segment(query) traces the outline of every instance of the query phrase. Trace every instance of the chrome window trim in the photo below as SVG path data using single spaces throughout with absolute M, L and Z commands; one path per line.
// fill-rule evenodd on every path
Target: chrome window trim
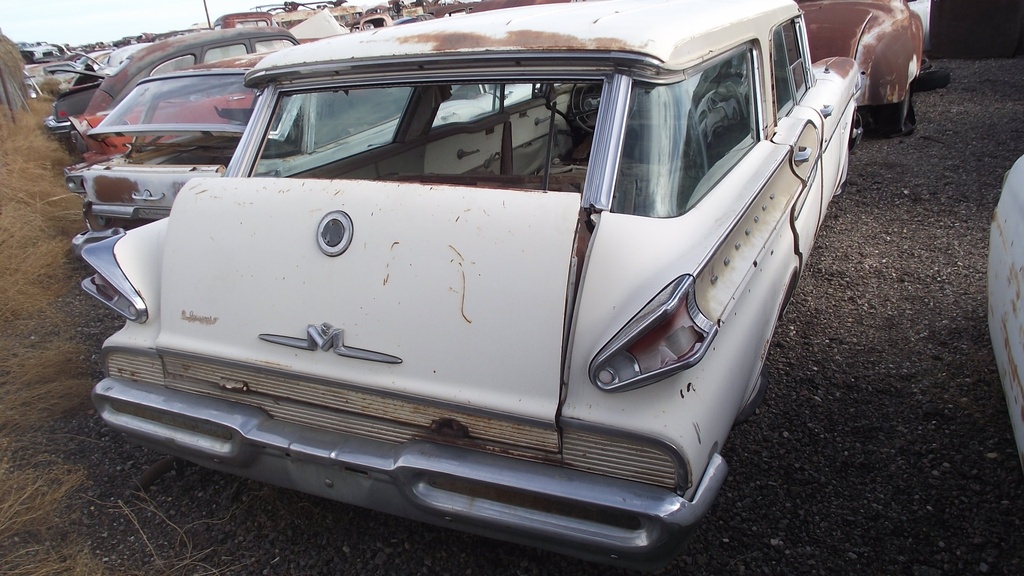
M 257 99 L 250 120 L 228 165 L 225 170 L 224 177 L 244 177 L 251 176 L 251 172 L 255 163 L 256 155 L 262 146 L 264 133 L 263 126 L 268 125 L 271 119 L 279 91 L 276 86 L 271 85 L 257 92 Z
M 508 78 L 515 74 L 528 75 L 541 73 L 550 76 L 564 76 L 576 73 L 583 74 L 608 73 L 617 69 L 644 69 L 654 71 L 662 69 L 661 63 L 648 57 L 628 52 L 591 52 L 569 51 L 527 52 L 489 52 L 468 54 L 450 53 L 368 58 L 351 61 L 338 61 L 315 64 L 297 64 L 272 68 L 258 68 L 246 73 L 245 84 L 252 86 L 272 83 L 289 84 L 321 81 L 336 84 L 383 82 L 398 82 L 408 79 L 424 82 L 454 78 L 463 79 L 475 75 Z
M 383 87 L 397 85 L 425 85 L 442 83 L 458 83 L 462 84 L 504 82 L 519 80 L 526 82 L 565 81 L 607 82 L 609 71 L 598 68 L 576 68 L 568 70 L 553 70 L 549 68 L 534 69 L 523 66 L 514 69 L 506 68 L 453 73 L 425 74 L 420 71 L 404 71 L 394 76 L 378 75 L 371 77 L 347 76 L 343 78 L 311 78 L 283 84 L 272 83 L 257 94 L 257 101 L 248 125 L 225 172 L 224 177 L 251 177 L 256 165 L 277 105 L 283 96 L 298 93 L 362 87 Z M 594 166 L 593 158 L 588 165 Z
M 583 207 L 600 211 L 610 210 L 625 131 L 626 118 L 633 82 L 632 78 L 623 74 L 616 74 L 605 81 L 596 123 L 591 157 L 589 161 L 583 196 Z

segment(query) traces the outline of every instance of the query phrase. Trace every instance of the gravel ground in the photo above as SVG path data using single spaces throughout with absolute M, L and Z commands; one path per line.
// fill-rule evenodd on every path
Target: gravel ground
M 777 333 L 767 364 L 772 385 L 758 416 L 736 430 L 723 451 L 731 473 L 705 524 L 666 574 L 1015 574 L 1024 574 L 1024 482 L 991 352 L 986 319 L 985 270 L 989 224 L 1004 173 L 1024 149 L 1024 59 L 937 62 L 954 73 L 951 87 L 916 96 L 918 131 L 908 138 L 866 140 L 854 154 L 847 191 L 835 199 L 798 293 Z M 549 574 L 572 575 L 615 574 L 619 571 L 537 550 L 458 533 L 310 497 L 194 467 L 177 470 L 158 481 L 146 496 L 128 491 L 134 479 L 162 456 L 129 444 L 90 412 L 53 423 L 66 459 L 85 468 L 90 479 L 67 528 L 83 536 L 113 572 L 144 569 L 174 574 Z M 72 304 L 81 319 L 80 331 L 92 352 L 118 324 L 99 305 L 76 295 Z

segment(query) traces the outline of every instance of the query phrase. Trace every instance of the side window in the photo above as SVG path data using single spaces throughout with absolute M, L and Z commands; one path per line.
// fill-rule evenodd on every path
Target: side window
M 772 62 L 775 94 L 776 110 L 780 116 L 784 115 L 799 102 L 808 87 L 808 68 L 805 62 L 796 21 L 789 21 L 777 27 L 773 33 L 772 46 Z
M 231 57 L 243 56 L 247 54 L 247 47 L 243 44 L 235 44 L 233 45 L 222 46 L 208 49 L 203 57 L 203 62 L 210 62 Z
M 264 40 L 255 42 L 254 47 L 256 53 L 260 53 L 271 52 L 292 46 L 295 44 L 282 39 L 276 39 L 274 40 Z
M 686 79 L 675 84 L 661 85 L 634 82 L 612 207 L 613 211 L 653 217 L 673 217 L 685 213 L 704 197 L 742 158 L 759 139 L 752 49 L 744 47 L 687 73 Z
M 172 59 L 159 65 L 151 72 L 150 77 L 173 72 L 195 65 L 196 61 L 194 55 L 189 54 Z
M 448 124 L 473 121 L 497 113 L 506 107 L 528 100 L 532 95 L 533 84 L 465 84 L 451 86 L 451 96 L 441 104 L 431 127 L 437 127 Z

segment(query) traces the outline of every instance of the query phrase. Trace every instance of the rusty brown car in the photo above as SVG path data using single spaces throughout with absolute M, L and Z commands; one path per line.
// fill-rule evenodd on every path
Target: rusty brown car
M 924 27 L 921 17 L 910 8 L 906 0 L 797 0 L 804 12 L 812 59 L 816 61 L 831 56 L 843 56 L 855 59 L 863 71 L 865 82 L 858 100 L 858 111 L 865 128 L 883 135 L 910 134 L 917 124 L 912 99 L 914 91 L 942 87 L 950 80 L 947 72 L 926 67 L 924 56 Z
M 251 27 L 197 32 L 152 43 L 134 53 L 120 68 L 108 75 L 99 75 L 94 82 L 76 87 L 60 95 L 54 102 L 51 115 L 44 120 L 45 127 L 74 154 L 83 152 L 75 141 L 77 132 L 71 120 L 75 116 L 99 114 L 116 106 L 144 78 L 177 71 L 203 63 L 239 56 L 275 51 L 299 43 L 291 33 L 278 27 Z

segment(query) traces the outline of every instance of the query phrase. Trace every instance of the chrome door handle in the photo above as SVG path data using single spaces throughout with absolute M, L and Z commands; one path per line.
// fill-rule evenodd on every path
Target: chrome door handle
M 147 201 L 151 201 L 158 200 L 162 198 L 164 194 L 162 192 L 154 194 L 148 189 L 146 189 L 140 193 L 137 192 L 132 194 L 131 198 L 134 200 Z

